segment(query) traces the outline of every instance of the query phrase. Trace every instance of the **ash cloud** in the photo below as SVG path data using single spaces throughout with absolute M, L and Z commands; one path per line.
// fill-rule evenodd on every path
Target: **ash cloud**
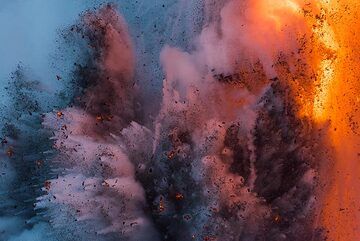
M 130 162 L 125 144 L 121 137 L 121 132 L 132 123 L 136 126 L 135 102 L 136 96 L 133 77 L 134 73 L 134 57 L 132 45 L 125 22 L 112 5 L 107 5 L 94 12 L 88 12 L 84 13 L 79 24 L 72 26 L 69 30 L 78 34 L 94 49 L 89 60 L 88 66 L 78 66 L 84 75 L 79 75 L 77 81 L 85 80 L 84 87 L 79 98 L 75 101 L 73 106 L 48 115 L 45 119 L 44 124 L 47 128 L 53 128 L 55 132 L 55 147 L 60 151 L 54 162 L 58 164 L 58 168 L 67 168 L 55 179 L 49 180 L 44 190 L 49 191 L 47 195 L 39 199 L 39 207 L 49 208 L 49 217 L 59 237 L 65 232 L 70 231 L 68 236 L 64 236 L 65 240 L 72 240 L 74 234 L 80 240 L 151 240 L 156 239 L 157 235 L 152 223 L 144 213 L 145 201 L 144 190 L 135 177 L 135 170 L 134 163 Z M 86 68 L 93 68 L 92 72 L 86 72 Z
M 132 47 L 123 21 L 109 5 L 95 13 L 85 13 L 82 22 L 71 29 L 84 36 L 94 50 L 91 54 L 94 58 L 90 64 L 93 70 L 80 77 L 87 81 L 78 103 L 73 107 L 48 116 L 44 124 L 50 128 L 55 122 L 59 129 L 55 136 L 56 146 L 61 152 L 58 162 L 67 167 L 67 174 L 49 183 L 50 211 L 52 205 L 64 206 L 69 215 L 51 214 L 55 227 L 67 228 L 70 216 L 104 238 L 138 238 L 134 233 L 142 234 L 150 239 L 171 240 L 207 239 L 228 240 L 260 240 L 299 239 L 319 237 L 309 220 L 314 220 L 315 167 L 313 158 L 301 153 L 313 140 L 303 139 L 297 140 L 305 131 L 308 136 L 315 135 L 295 117 L 296 103 L 285 94 L 287 87 L 280 78 L 269 81 L 277 70 L 269 67 L 281 52 L 289 52 L 295 46 L 278 49 L 261 42 L 249 42 L 264 37 L 249 29 L 239 30 L 239 25 L 250 22 L 250 29 L 258 29 L 251 11 L 255 6 L 240 6 L 236 0 L 223 5 L 219 14 L 221 25 L 216 22 L 209 22 L 199 37 L 196 49 L 190 53 L 166 46 L 160 55 L 166 77 L 164 81 L 162 106 L 152 131 L 138 124 L 144 121 L 136 115 L 136 100 L 142 97 L 134 91 Z M 245 19 L 232 15 L 240 7 L 249 9 L 250 15 Z M 272 49 L 270 53 L 256 53 L 257 48 Z M 240 23 L 232 29 L 228 29 L 234 19 Z M 243 41 L 235 38 L 240 34 L 244 35 Z M 304 236 L 292 235 L 301 231 Z M 293 39 L 293 33 L 289 33 L 288 39 Z M 39 203 L 44 204 L 47 195 Z M 231 45 L 236 42 L 239 46 Z
M 44 181 L 51 177 L 47 160 L 52 159 L 52 149 L 50 140 L 51 134 L 42 127 L 42 112 L 49 111 L 53 103 L 49 100 L 46 104 L 43 100 L 49 98 L 49 94 L 46 90 L 45 86 L 38 81 L 34 79 L 30 71 L 23 66 L 19 65 L 15 71 L 13 72 L 6 88 L 7 94 L 11 100 L 9 105 L 2 109 L 1 150 L 1 175 L 0 179 L 1 185 L 0 229 L 1 229 L 0 239 L 13 241 L 18 240 L 30 241 L 37 240 L 57 240 L 51 237 L 51 228 L 48 224 L 46 219 L 38 215 L 34 208 L 36 205 L 36 197 L 43 195 L 41 191 L 41 187 Z
M 86 61 L 74 64 L 73 81 L 68 83 L 67 106 L 58 108 L 54 111 L 40 110 L 36 112 L 47 112 L 42 119 L 43 128 L 52 131 L 52 146 L 56 153 L 46 159 L 49 167 L 41 193 L 36 193 L 37 200 L 35 211 L 44 219 L 54 238 L 61 240 L 261 240 L 324 240 L 322 230 L 317 226 L 318 208 L 322 201 L 319 197 L 319 160 L 325 159 L 326 146 L 323 140 L 323 132 L 309 119 L 297 116 L 298 105 L 290 78 L 300 73 L 290 58 L 302 58 L 293 53 L 302 45 L 297 36 L 306 35 L 309 30 L 298 15 L 286 9 L 294 7 L 285 3 L 274 6 L 266 0 L 248 1 L 195 1 L 193 5 L 203 4 L 204 10 L 203 27 L 198 36 L 185 51 L 175 47 L 165 46 L 159 56 L 164 74 L 161 105 L 155 120 L 145 114 L 150 112 L 144 104 L 152 94 L 141 92 L 137 81 L 135 48 L 124 20 L 113 5 L 106 5 L 96 10 L 85 12 L 78 23 L 68 28 L 64 35 L 69 43 L 81 46 Z M 42 233 L 43 227 L 41 223 L 32 227 Z
M 298 117 L 298 102 L 292 95 L 293 87 L 289 76 L 298 76 L 298 69 L 307 70 L 301 64 L 295 66 L 288 59 L 294 57 L 303 61 L 302 56 L 293 57 L 301 45 L 301 39 L 297 36 L 306 36 L 309 30 L 294 8 L 286 3 L 273 5 L 266 1 L 228 1 L 219 6 L 208 1 L 209 7 L 220 11 L 210 13 L 208 21 L 196 42 L 196 49 L 190 53 L 171 47 L 165 47 L 160 55 L 165 74 L 162 106 L 155 125 L 154 159 L 151 163 L 151 179 L 147 173 L 140 175 L 155 213 L 154 224 L 160 228 L 163 240 L 298 240 L 311 239 L 320 240 L 324 238 L 321 228 L 317 227 L 316 221 L 319 217 L 318 206 L 321 202 L 316 195 L 319 187 L 317 162 L 328 157 L 311 154 L 319 150 L 326 152 L 327 146 L 322 146 L 324 135 L 310 119 Z

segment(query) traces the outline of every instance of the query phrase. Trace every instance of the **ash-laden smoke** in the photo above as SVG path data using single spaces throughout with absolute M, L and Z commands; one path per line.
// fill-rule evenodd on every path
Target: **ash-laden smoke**
M 49 193 L 40 199 L 38 207 L 49 207 L 48 215 L 55 230 L 63 240 L 133 240 L 151 240 L 156 239 L 157 235 L 150 220 L 145 214 L 144 208 L 146 203 L 143 189 L 140 183 L 136 180 L 134 163 L 130 162 L 123 135 L 127 132 L 138 133 L 139 138 L 147 138 L 149 130 L 132 121 L 136 120 L 135 109 L 135 97 L 133 74 L 134 63 L 133 48 L 123 19 L 116 12 L 110 4 L 94 13 L 85 13 L 82 17 L 81 23 L 71 27 L 70 31 L 75 31 L 88 41 L 89 46 L 93 49 L 85 73 L 82 65 L 75 73 L 83 73 L 77 80 L 85 88 L 78 91 L 81 96 L 76 99 L 74 106 L 47 115 L 44 121 L 46 127 L 54 129 L 55 147 L 59 150 L 59 154 L 53 161 L 57 168 L 58 177 L 45 183 L 44 189 Z M 134 142 L 133 136 L 129 136 L 129 141 Z
M 12 241 L 55 240 L 51 234 L 51 227 L 47 222 L 34 208 L 37 202 L 36 198 L 42 195 L 41 187 L 46 180 L 52 177 L 48 162 L 53 157 L 52 144 L 49 140 L 52 133 L 42 127 L 42 113 L 50 111 L 56 101 L 50 99 L 50 95 L 45 86 L 39 81 L 35 79 L 30 70 L 20 64 L 11 75 L 11 77 L 5 88 L 9 100 L 1 110 L 2 115 L 0 122 L 2 126 L 1 130 L 0 169 L 1 169 L 0 182 L 1 193 L 0 198 L 0 240 Z
M 44 125 L 54 131 L 54 145 L 59 153 L 52 161 L 53 171 L 59 176 L 44 183 L 47 194 L 39 199 L 38 208 L 44 208 L 55 233 L 63 240 L 225 240 L 323 240 L 323 235 L 317 224 L 318 216 L 318 165 L 325 152 L 321 131 L 309 119 L 297 117 L 298 108 L 289 79 L 300 71 L 287 61 L 299 49 L 297 35 L 308 32 L 298 16 L 285 11 L 288 6 L 280 4 L 272 9 L 274 16 L 260 15 L 254 11 L 265 11 L 271 4 L 266 1 L 241 1 L 233 0 L 217 5 L 212 2 L 204 2 L 208 15 L 202 32 L 195 43 L 196 49 L 190 53 L 166 46 L 160 56 L 165 75 L 161 108 L 153 126 L 143 126 L 150 121 L 143 117 L 141 106 L 142 96 L 136 89 L 134 78 L 135 61 L 132 43 L 123 19 L 110 4 L 97 11 L 85 13 L 80 22 L 68 30 L 84 39 L 90 48 L 88 63 L 76 66 L 76 85 L 81 87 L 78 91 L 73 106 L 46 115 Z M 284 13 L 289 20 L 286 24 L 273 19 Z
M 165 47 L 161 56 L 165 74 L 162 108 L 156 123 L 154 157 L 151 165 L 154 170 L 153 188 L 144 188 L 149 192 L 150 202 L 165 209 L 158 214 L 154 222 L 162 231 L 164 240 L 187 240 L 193 239 L 222 240 L 320 240 L 322 233 L 315 228 L 317 220 L 317 162 L 325 155 L 319 154 L 326 149 L 321 146 L 321 133 L 309 119 L 297 117 L 298 106 L 289 79 L 294 76 L 307 73 L 301 62 L 295 68 L 286 60 L 296 54 L 299 44 L 296 39 L 298 32 L 307 31 L 298 16 L 287 13 L 281 4 L 274 7 L 274 14 L 288 14 L 289 21 L 283 26 L 266 15 L 266 8 L 271 6 L 265 1 L 230 1 L 221 8 L 219 21 L 209 22 L 205 27 L 197 42 L 197 49 L 190 54 L 175 48 Z M 145 184 L 150 182 L 148 174 L 144 174 Z M 276 30 L 283 27 L 281 34 Z M 181 200 L 176 199 L 180 192 Z

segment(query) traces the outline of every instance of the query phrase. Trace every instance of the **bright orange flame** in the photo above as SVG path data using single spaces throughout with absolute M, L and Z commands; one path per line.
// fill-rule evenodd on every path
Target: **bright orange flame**
M 360 0 L 260 0 L 256 1 L 242 1 L 248 4 L 238 9 L 248 8 L 245 22 L 241 19 L 230 26 L 240 26 L 244 31 L 242 38 L 249 48 L 260 49 L 261 54 L 269 55 L 274 72 L 281 82 L 290 87 L 291 96 L 295 99 L 297 105 L 299 117 L 311 118 L 318 126 L 328 128 L 328 139 L 333 148 L 335 162 L 324 168 L 332 172 L 323 173 L 323 181 L 326 187 L 324 191 L 324 204 L 321 216 L 321 225 L 325 227 L 330 241 L 360 241 L 360 235 L 360 95 L 360 17 Z M 236 90 L 230 91 L 235 97 L 229 101 L 227 113 L 237 104 L 241 105 L 240 101 L 236 102 Z M 293 42 L 297 42 L 300 50 L 294 50 Z M 263 61 L 267 72 L 267 57 Z M 234 3 L 231 7 L 238 6 Z M 234 12 L 231 19 L 235 16 Z
M 316 90 L 314 101 L 314 116 L 315 120 L 319 121 L 323 121 L 327 119 L 328 107 L 327 105 L 329 101 L 330 90 L 332 85 L 335 80 L 334 74 L 336 62 L 336 53 L 340 50 L 334 34 L 333 30 L 325 18 L 320 20 L 317 20 L 317 26 L 319 27 L 314 28 L 314 32 L 319 40 L 324 46 L 325 50 L 332 54 L 328 55 L 325 55 L 321 61 L 319 69 L 320 83 Z M 330 8 L 330 1 L 321 0 L 320 2 L 323 8 L 322 12 L 326 15 L 326 11 Z
M 321 217 L 322 224 L 328 232 L 328 240 L 333 241 L 360 241 L 360 235 L 360 46 L 360 0 L 321 0 L 315 1 L 307 0 L 269 1 L 264 0 L 259 2 L 264 5 L 268 5 L 267 12 L 267 18 L 273 21 L 278 32 L 283 31 L 283 26 L 292 23 L 291 17 L 302 18 L 305 24 L 304 35 L 310 33 L 305 44 L 305 50 L 298 52 L 306 59 L 307 67 L 300 68 L 296 74 L 281 66 L 276 70 L 281 79 L 286 79 L 293 90 L 294 97 L 300 106 L 299 115 L 311 118 L 320 126 L 330 125 L 328 136 L 331 144 L 334 148 L 334 163 L 331 167 L 331 173 L 326 173 L 323 179 L 327 187 L 325 191 L 324 204 Z M 312 72 L 315 77 L 311 80 Z M 283 14 L 285 10 L 288 14 Z
M 343 0 L 329 1 L 322 0 L 321 4 L 326 14 L 326 18 L 321 27 L 314 30 L 320 41 L 331 54 L 324 57 L 319 67 L 320 82 L 314 98 L 314 119 L 319 122 L 329 120 L 331 124 L 329 136 L 335 149 L 335 162 L 331 179 L 326 181 L 331 185 L 329 191 L 325 198 L 325 205 L 322 217 L 323 223 L 329 232 L 329 241 L 355 241 L 360 240 L 360 153 L 360 142 L 358 124 L 360 120 L 359 109 L 359 102 L 360 84 L 359 80 L 360 72 L 359 50 L 360 40 L 360 24 L 358 20 L 359 2 L 354 0 L 347 1 Z

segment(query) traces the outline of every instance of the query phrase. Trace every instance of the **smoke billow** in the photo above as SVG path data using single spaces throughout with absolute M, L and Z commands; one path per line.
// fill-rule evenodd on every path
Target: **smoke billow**
M 270 16 L 266 15 L 268 3 L 264 1 L 252 2 L 230 1 L 220 8 L 220 12 L 212 14 L 195 44 L 196 48 L 191 52 L 184 52 L 177 48 L 165 47 L 160 56 L 165 75 L 161 108 L 152 130 L 138 124 L 147 121 L 142 119 L 136 104 L 141 97 L 135 90 L 133 76 L 134 61 L 132 46 L 123 20 L 109 5 L 95 13 L 85 13 L 82 22 L 71 29 L 84 35 L 93 50 L 95 75 L 85 76 L 89 82 L 75 106 L 47 116 L 45 125 L 50 128 L 56 126 L 55 145 L 60 152 L 55 161 L 66 168 L 58 178 L 48 182 L 49 193 L 40 203 L 50 199 L 50 207 L 60 205 L 70 214 L 65 215 L 51 214 L 54 225 L 67 227 L 71 218 L 91 228 L 97 235 L 137 240 L 143 235 L 150 239 L 173 240 L 207 239 L 226 240 L 279 240 L 283 239 L 302 240 L 318 236 L 311 220 L 315 220 L 316 158 L 309 154 L 317 137 L 310 120 L 296 118 L 296 102 L 288 93 L 289 86 L 276 71 L 277 57 L 299 48 L 296 36 L 304 27 L 296 14 L 286 12 L 291 21 L 285 24 L 279 19 L 289 5 L 273 7 Z M 257 20 L 259 8 L 264 10 L 263 18 Z
M 81 96 L 77 98 L 73 106 L 47 115 L 44 121 L 45 126 L 54 130 L 54 146 L 59 152 L 53 161 L 57 171 L 61 171 L 55 179 L 47 181 L 44 189 L 49 193 L 40 199 L 38 207 L 50 208 L 48 214 L 52 224 L 56 227 L 59 237 L 67 230 L 71 230 L 68 236 L 62 237 L 68 240 L 72 240 L 74 234 L 80 240 L 94 240 L 98 234 L 106 240 L 118 239 L 125 240 L 152 240 L 157 236 L 149 218 L 144 215 L 145 198 L 144 190 L 135 177 L 135 166 L 129 159 L 125 141 L 121 136 L 122 131 L 125 131 L 136 117 L 134 108 L 136 96 L 134 89 L 134 59 L 132 45 L 124 21 L 110 5 L 99 10 L 95 13 L 85 13 L 80 23 L 71 27 L 70 31 L 75 31 L 83 36 L 93 49 L 91 64 L 95 71 L 95 76 L 86 72 L 82 78 L 86 78 L 87 82 Z M 87 230 L 83 236 L 80 227 Z M 141 139 L 142 134 L 140 129 L 139 134 Z M 136 123 L 131 124 L 136 128 Z
M 297 75 L 296 71 L 288 70 L 288 77 L 283 73 L 292 63 L 278 61 L 293 55 L 300 46 L 299 32 L 305 35 L 307 30 L 297 13 L 284 12 L 289 6 L 285 4 L 272 5 L 265 1 L 230 1 L 223 6 L 218 14 L 220 21 L 215 17 L 205 26 L 196 43 L 197 49 L 190 53 L 166 46 L 161 55 L 161 59 L 166 77 L 164 81 L 162 106 L 156 124 L 155 160 L 151 166 L 156 166 L 154 188 L 150 193 L 151 201 L 161 205 L 161 200 L 168 209 L 158 215 L 157 221 L 162 228 L 165 240 L 213 239 L 218 240 L 292 240 L 321 239 L 321 230 L 317 230 L 315 223 L 318 217 L 316 212 L 317 166 L 316 162 L 324 157 L 312 154 L 322 141 L 322 133 L 318 131 L 310 119 L 297 117 L 298 107 L 297 100 L 291 95 L 292 87 L 288 80 L 289 75 Z M 181 193 L 186 197 L 177 204 L 172 193 Z M 282 22 L 282 18 L 289 18 L 290 21 Z

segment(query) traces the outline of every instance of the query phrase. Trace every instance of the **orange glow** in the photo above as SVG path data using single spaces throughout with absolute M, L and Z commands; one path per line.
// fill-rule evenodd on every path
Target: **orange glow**
M 319 85 L 316 89 L 314 101 L 314 118 L 319 121 L 323 121 L 327 119 L 326 113 L 328 112 L 327 108 L 331 87 L 335 80 L 334 71 L 335 71 L 336 59 L 337 52 L 339 51 L 339 46 L 337 42 L 332 28 L 329 24 L 326 18 L 325 19 L 317 20 L 317 26 L 319 27 L 314 28 L 314 32 L 317 37 L 326 50 L 330 54 L 325 54 L 323 58 L 320 63 L 318 76 L 320 77 L 320 81 Z M 321 0 L 322 8 L 322 14 L 326 15 L 330 8 L 330 1 Z
M 328 232 L 328 238 L 332 241 L 353 241 L 360 240 L 360 154 L 360 142 L 358 125 L 360 119 L 359 111 L 360 75 L 359 54 L 360 38 L 359 34 L 360 26 L 358 19 L 359 7 L 358 1 L 329 1 L 321 0 L 322 11 L 325 17 L 314 31 L 319 41 L 324 47 L 321 61 L 317 68 L 319 83 L 315 89 L 313 113 L 313 119 L 319 123 L 326 121 L 330 122 L 329 136 L 335 152 L 335 161 L 332 173 L 327 174 L 326 184 L 329 188 L 326 195 L 322 216 L 322 222 Z
M 299 106 L 299 116 L 310 118 L 319 126 L 328 128 L 328 139 L 334 150 L 334 163 L 327 167 L 332 172 L 324 171 L 323 175 L 324 193 L 324 201 L 320 226 L 325 227 L 329 241 L 360 241 L 360 101 L 360 4 L 358 0 L 280 1 L 262 1 L 258 2 L 259 15 L 263 15 L 265 8 L 267 16 L 259 16 L 260 19 L 270 19 L 274 22 L 263 22 L 269 26 L 261 26 L 260 29 L 272 29 L 277 31 L 273 36 L 284 46 L 282 51 L 287 52 L 286 34 L 289 34 L 288 24 L 293 27 L 295 33 L 304 36 L 304 47 L 297 53 L 306 64 L 297 67 L 291 62 L 296 54 L 285 56 L 286 67 L 282 62 L 274 67 L 281 81 L 285 81 L 291 87 L 293 96 Z M 280 33 L 285 35 L 279 38 L 275 37 Z M 299 36 L 299 43 L 303 36 Z M 299 24 L 300 19 L 304 24 Z
M 325 225 L 330 231 L 329 235 L 330 240 L 349 241 L 360 240 L 360 158 L 359 160 L 360 141 L 358 124 L 360 120 L 359 109 L 359 103 L 360 83 L 359 78 L 360 74 L 359 55 L 360 38 L 359 34 L 360 26 L 358 18 L 360 8 L 359 1 L 337 1 L 335 6 L 337 11 L 332 20 L 333 29 L 340 46 L 337 52 L 337 60 L 334 66 L 334 85 L 329 94 L 328 107 L 326 110 L 333 127 L 330 134 L 336 151 L 336 162 L 334 168 L 333 184 L 326 199 L 323 219 Z

